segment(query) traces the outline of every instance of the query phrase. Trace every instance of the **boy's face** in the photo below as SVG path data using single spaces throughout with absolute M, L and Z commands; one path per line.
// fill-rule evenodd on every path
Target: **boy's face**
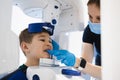
M 50 42 L 52 42 L 50 37 L 48 33 L 43 32 L 39 34 L 36 34 L 33 38 L 31 43 L 28 43 L 28 51 L 26 52 L 28 52 L 26 56 L 30 58 L 31 59 L 35 58 L 34 59 L 46 58 L 50 58 L 50 55 L 45 51 L 47 50 L 51 50 L 52 48 L 52 43 Z

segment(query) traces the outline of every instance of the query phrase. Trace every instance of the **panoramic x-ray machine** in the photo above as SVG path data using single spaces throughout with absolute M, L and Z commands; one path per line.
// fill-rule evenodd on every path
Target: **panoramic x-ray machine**
M 78 1 L 68 0 L 30 0 L 14 0 L 13 4 L 21 8 L 26 15 L 36 18 L 42 18 L 42 22 L 49 22 L 53 25 L 55 26 L 55 31 L 53 37 L 55 39 L 59 39 L 60 33 L 64 32 L 63 33 L 70 31 L 81 30 L 82 32 L 83 28 L 83 12 L 81 7 L 82 7 L 81 1 L 77 0 Z M 40 66 L 36 67 L 29 67 L 27 70 L 27 78 L 30 80 L 34 80 L 38 79 L 45 80 L 62 80 L 60 79 L 67 80 L 83 80 L 83 78 L 79 75 L 81 75 L 80 71 L 78 71 L 71 67 L 61 66 L 58 64 L 57 63 L 55 59 L 40 59 Z M 47 72 L 47 76 L 46 74 Z

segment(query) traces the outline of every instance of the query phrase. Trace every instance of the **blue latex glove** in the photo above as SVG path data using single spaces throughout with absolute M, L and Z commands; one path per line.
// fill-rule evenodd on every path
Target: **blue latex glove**
M 53 50 L 59 50 L 59 46 L 58 43 L 53 40 L 52 39 Z
M 71 53 L 66 50 L 47 50 L 47 52 L 51 55 L 52 55 L 56 56 L 58 60 L 61 60 L 61 62 L 68 66 L 74 66 L 75 62 L 76 59 L 74 54 Z

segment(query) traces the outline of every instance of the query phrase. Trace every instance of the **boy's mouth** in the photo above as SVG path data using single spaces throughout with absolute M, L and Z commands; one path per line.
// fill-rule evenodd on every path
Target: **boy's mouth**
M 44 50 L 50 57 L 48 58 L 53 59 L 53 56 L 48 53 L 48 50 L 51 50 L 49 49 L 45 50 Z
M 45 52 L 49 53 L 46 51 L 49 49 L 43 51 Z
M 48 54 L 50 57 L 48 58 L 52 59 L 52 57 L 48 52 L 47 50 L 50 50 L 48 49 L 43 51 Z

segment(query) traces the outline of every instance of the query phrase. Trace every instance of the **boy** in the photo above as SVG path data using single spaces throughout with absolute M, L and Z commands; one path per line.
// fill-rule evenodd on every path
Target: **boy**
M 30 66 L 38 66 L 39 64 L 39 59 L 42 58 L 50 58 L 50 55 L 45 51 L 48 50 L 52 50 L 53 46 L 52 48 L 52 41 L 50 37 L 52 35 L 53 35 L 54 26 L 53 26 L 49 23 L 31 23 L 33 24 L 29 24 L 29 27 L 23 30 L 19 36 L 20 44 L 20 46 L 23 52 L 27 59 L 25 64 L 22 65 L 16 70 L 3 78 L 0 80 L 27 80 L 26 73 L 27 68 Z

